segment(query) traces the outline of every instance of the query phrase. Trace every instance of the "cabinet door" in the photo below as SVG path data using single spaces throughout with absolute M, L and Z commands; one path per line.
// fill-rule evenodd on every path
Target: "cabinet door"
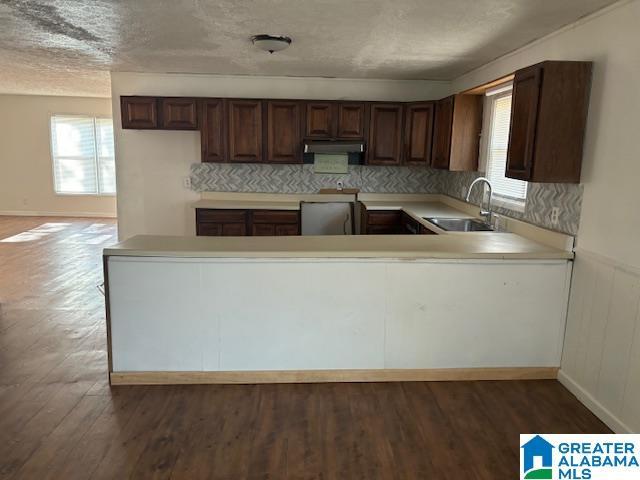
M 222 225 L 217 223 L 198 223 L 196 227 L 197 232 L 197 236 L 220 236 L 222 233 Z
M 146 97 L 134 96 L 132 97 L 121 97 L 121 116 L 123 129 L 153 129 L 158 128 L 157 98 L 153 97 Z
M 507 159 L 506 176 L 523 180 L 529 180 L 533 163 L 534 146 L 538 111 L 538 103 L 540 91 L 542 66 L 536 65 L 516 72 L 513 84 L 513 91 L 511 121 Z
M 262 162 L 263 158 L 262 153 L 262 102 L 259 100 L 228 100 L 228 138 L 229 160 L 233 162 L 242 162 L 251 163 Z
M 404 163 L 409 164 L 426 165 L 430 165 L 433 128 L 434 105 L 430 101 L 425 103 L 413 104 L 406 106 L 405 125 L 405 148 Z
M 348 103 L 340 102 L 337 107 L 337 130 L 336 137 L 340 139 L 363 139 L 365 130 L 365 103 Z
M 301 115 L 300 103 L 295 101 L 267 101 L 267 154 L 266 161 L 273 163 L 302 163 Z
M 334 104 L 327 102 L 308 102 L 306 105 L 306 120 L 305 137 L 312 138 L 331 138 L 334 134 Z
M 224 103 L 222 99 L 207 99 L 202 102 L 202 121 L 201 136 L 202 162 L 222 162 L 226 161 L 226 155 L 224 125 Z
M 275 224 L 252 224 L 252 236 L 275 236 Z
M 299 224 L 286 224 L 282 225 L 275 225 L 275 236 L 295 236 L 300 234 L 299 228 Z
M 451 139 L 453 118 L 454 100 L 454 95 L 436 102 L 435 107 L 432 158 L 432 165 L 434 168 L 449 169 L 449 163 L 451 147 Z
M 246 236 L 246 225 L 243 223 L 232 223 L 228 224 L 222 224 L 222 236 Z
M 371 107 L 369 132 L 369 140 L 367 150 L 367 163 L 373 165 L 398 165 L 401 161 L 401 150 L 402 140 L 401 136 L 403 119 L 402 116 L 402 104 L 373 104 Z
M 370 211 L 363 209 L 361 224 L 361 234 L 398 234 L 404 232 L 404 227 L 402 223 L 402 211 L 399 210 L 385 211 L 376 210 Z
M 160 101 L 161 105 L 162 117 L 161 127 L 164 129 L 177 130 L 194 130 L 198 127 L 197 104 L 195 99 L 191 98 L 162 98 Z

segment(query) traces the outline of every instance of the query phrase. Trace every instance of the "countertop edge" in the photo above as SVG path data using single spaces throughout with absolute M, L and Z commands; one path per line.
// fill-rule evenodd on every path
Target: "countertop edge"
M 196 251 L 192 252 L 174 251 L 150 252 L 142 250 L 107 249 L 102 253 L 106 257 L 112 257 L 181 258 L 219 259 L 234 259 L 238 260 L 255 259 L 316 259 L 320 260 L 343 259 L 411 260 L 428 260 L 432 259 L 443 260 L 562 260 L 573 261 L 574 255 L 568 252 L 528 253 L 465 253 L 431 252 L 427 253 L 409 252 L 400 253 L 396 252 L 383 252 L 356 253 L 347 251 L 339 252 L 321 252 L 262 252 L 258 251 L 232 252 L 208 252 Z

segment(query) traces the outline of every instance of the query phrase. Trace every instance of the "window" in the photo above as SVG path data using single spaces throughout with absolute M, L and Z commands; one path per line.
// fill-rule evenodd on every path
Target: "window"
M 51 119 L 51 145 L 54 179 L 54 191 L 59 194 L 81 194 L 110 195 L 116 193 L 115 176 L 115 166 L 113 132 L 112 120 L 108 118 L 98 118 L 79 116 L 53 115 Z
M 509 178 L 505 176 L 510 125 L 512 93 L 512 85 L 497 88 L 487 93 L 487 103 L 489 114 L 490 129 L 486 147 L 486 175 L 492 184 L 497 203 L 508 208 L 523 209 L 527 191 L 527 182 Z

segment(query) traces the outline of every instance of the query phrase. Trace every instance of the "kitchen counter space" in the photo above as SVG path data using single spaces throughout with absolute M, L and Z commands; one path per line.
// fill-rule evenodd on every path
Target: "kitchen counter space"
M 424 217 L 455 218 L 474 218 L 474 216 L 452 207 L 440 201 L 416 202 L 386 201 L 376 201 L 360 200 L 365 209 L 369 211 L 384 210 L 401 210 L 429 229 L 439 234 L 457 234 L 461 233 L 466 234 L 470 232 L 447 232 L 439 228 L 433 224 L 425 220 Z
M 202 199 L 192 204 L 192 208 L 199 209 L 239 209 L 292 210 L 300 210 L 300 201 L 269 201 L 257 200 L 253 201 L 247 200 L 214 200 Z
M 200 209 L 254 209 L 277 210 L 300 210 L 300 202 L 356 202 L 356 196 L 352 194 L 253 194 L 231 193 L 217 193 L 204 196 L 199 200 L 191 204 L 191 208 Z
M 110 380 L 112 384 L 183 383 L 236 383 L 313 381 L 466 380 L 480 379 L 555 378 L 560 364 L 573 257 L 571 238 L 513 220 L 508 229 L 517 233 L 478 232 L 450 233 L 433 228 L 439 235 L 364 235 L 208 237 L 136 236 L 104 250 Z M 478 207 L 445 196 L 358 194 L 364 209 L 401 210 L 423 223 L 422 217 L 474 217 Z M 250 195 L 213 193 L 202 197 L 195 208 L 296 209 L 302 201 L 355 201 L 354 195 Z M 500 302 L 486 302 L 487 298 L 500 298 Z
M 518 259 L 537 260 L 572 259 L 574 254 L 538 243 L 515 234 L 483 232 L 475 233 L 437 235 L 375 235 L 264 237 L 187 237 L 142 235 L 134 237 L 103 250 L 105 256 L 178 257 L 183 258 L 374 258 L 397 259 Z

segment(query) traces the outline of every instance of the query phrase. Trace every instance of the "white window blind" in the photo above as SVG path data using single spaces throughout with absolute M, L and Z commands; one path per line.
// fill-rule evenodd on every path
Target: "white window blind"
M 518 202 L 524 202 L 527 190 L 527 182 L 509 178 L 505 176 L 511 112 L 512 89 L 500 89 L 499 93 L 489 96 L 491 108 L 491 122 L 490 135 L 487 147 L 487 162 L 486 175 L 492 184 L 494 193 L 501 197 Z
M 111 119 L 76 116 L 54 115 L 51 119 L 51 144 L 54 178 L 54 188 L 56 193 L 63 194 L 115 194 L 115 164 L 113 140 L 113 127 Z

